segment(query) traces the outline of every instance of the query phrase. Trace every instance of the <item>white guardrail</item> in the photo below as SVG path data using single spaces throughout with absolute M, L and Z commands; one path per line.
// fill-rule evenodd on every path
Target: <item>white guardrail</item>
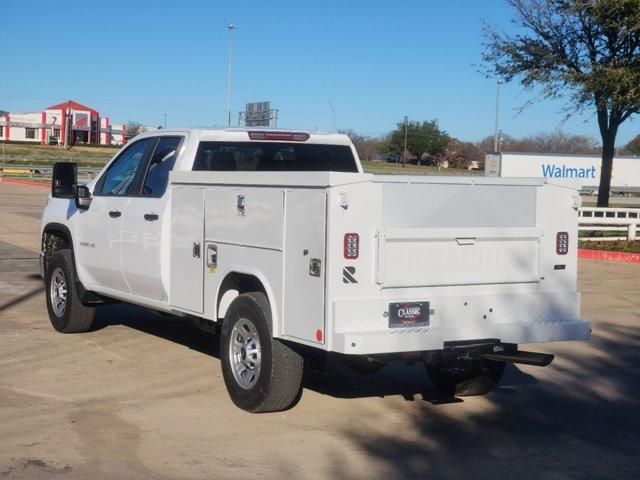
M 632 241 L 638 238 L 637 228 L 640 223 L 640 208 L 613 208 L 581 207 L 579 210 L 579 231 L 592 232 L 616 232 L 625 233 L 625 236 L 610 236 L 580 237 L 580 240 L 589 241 L 608 241 L 625 240 Z

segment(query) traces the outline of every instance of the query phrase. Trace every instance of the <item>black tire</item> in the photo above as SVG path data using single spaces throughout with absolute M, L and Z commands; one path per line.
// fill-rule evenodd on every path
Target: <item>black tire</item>
M 478 368 L 474 370 L 464 370 L 449 368 L 443 368 L 441 364 L 426 365 L 427 372 L 434 385 L 440 390 L 449 395 L 456 396 L 473 396 L 486 394 L 495 387 L 504 373 L 505 363 L 482 359 Z
M 340 362 L 357 373 L 363 375 L 370 375 L 376 373 L 385 367 L 385 363 L 369 359 L 363 356 L 345 355 L 341 355 L 339 358 Z
M 238 296 L 230 305 L 223 322 L 220 339 L 220 356 L 223 375 L 226 387 L 233 403 L 243 410 L 254 413 L 274 412 L 288 409 L 298 401 L 301 388 L 304 362 L 302 356 L 285 344 L 272 336 L 271 310 L 266 296 L 260 292 L 250 292 Z M 238 353 L 239 345 L 247 346 Z M 252 361 L 257 359 L 259 354 L 259 361 L 252 366 Z M 259 349 L 255 350 L 256 340 Z
M 45 293 L 50 321 L 55 330 L 62 333 L 79 333 L 88 331 L 91 327 L 95 314 L 95 308 L 83 305 L 78 296 L 75 269 L 70 249 L 60 249 L 54 253 L 48 265 L 45 277 Z M 60 285 L 64 285 L 66 292 L 64 308 L 58 300 L 54 306 L 55 297 L 54 291 L 57 287 L 60 294 Z M 64 283 L 60 284 L 60 278 Z

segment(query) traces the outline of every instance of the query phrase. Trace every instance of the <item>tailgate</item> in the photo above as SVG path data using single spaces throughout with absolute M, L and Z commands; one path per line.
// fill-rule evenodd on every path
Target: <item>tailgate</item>
M 381 231 L 378 236 L 379 244 L 378 283 L 386 287 L 396 287 L 464 285 L 537 282 L 539 278 L 539 245 L 540 231 L 536 228 L 515 227 L 511 228 L 392 228 Z
M 382 181 L 383 185 L 383 219 L 378 234 L 378 262 L 377 283 L 385 287 L 409 287 L 521 283 L 537 282 L 541 279 L 539 270 L 541 231 L 536 222 L 537 202 L 540 183 L 507 184 L 474 179 L 422 179 L 407 177 L 406 181 L 388 180 Z

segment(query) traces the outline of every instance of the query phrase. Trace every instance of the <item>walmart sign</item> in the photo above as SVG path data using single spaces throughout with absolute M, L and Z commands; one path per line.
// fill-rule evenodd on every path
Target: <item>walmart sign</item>
M 569 167 L 565 165 L 549 164 L 542 164 L 541 167 L 543 176 L 547 178 L 580 178 L 584 179 L 587 178 L 596 179 L 596 168 L 594 164 L 590 167 L 581 168 Z
M 584 188 L 593 188 L 599 186 L 601 159 L 600 155 L 578 155 L 544 154 L 513 152 L 491 152 L 485 156 L 485 176 L 514 177 L 533 177 L 546 178 L 555 183 L 573 186 L 580 185 Z M 640 157 L 614 157 L 613 162 L 612 177 L 611 184 L 613 188 L 626 189 L 630 191 L 640 190 Z

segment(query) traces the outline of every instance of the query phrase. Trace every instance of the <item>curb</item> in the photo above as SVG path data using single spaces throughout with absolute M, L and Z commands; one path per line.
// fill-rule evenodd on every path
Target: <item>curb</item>
M 48 183 L 42 183 L 19 179 L 4 177 L 0 177 L 0 184 L 10 184 L 28 186 L 36 188 L 41 188 L 50 190 L 52 186 Z
M 640 253 L 619 252 L 611 251 L 598 250 L 582 249 L 578 249 L 578 258 L 602 261 L 615 261 L 629 263 L 640 263 Z

